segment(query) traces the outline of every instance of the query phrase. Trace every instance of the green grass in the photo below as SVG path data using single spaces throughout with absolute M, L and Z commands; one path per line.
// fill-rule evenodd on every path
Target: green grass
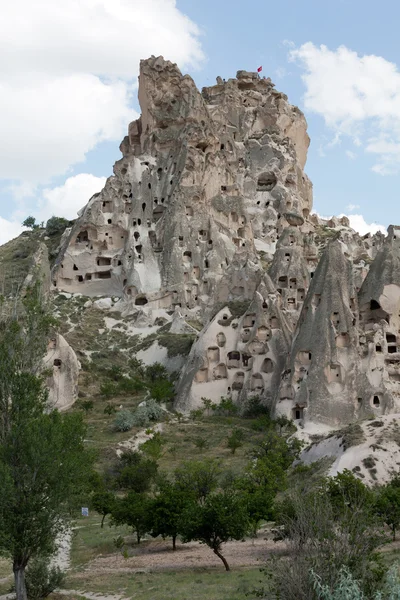
M 0 293 L 6 295 L 16 291 L 23 282 L 29 271 L 32 264 L 32 258 L 39 246 L 39 236 L 35 233 L 26 233 L 18 237 L 1 246 L 0 247 Z
M 116 451 L 118 444 L 131 438 L 142 428 L 134 428 L 127 432 L 117 432 L 113 427 L 113 422 L 116 414 L 108 415 L 104 413 L 104 408 L 110 403 L 118 408 L 122 405 L 124 409 L 135 410 L 138 405 L 143 399 L 143 395 L 131 396 L 130 397 L 120 396 L 116 399 L 105 399 L 98 395 L 90 397 L 94 402 L 94 408 L 86 414 L 84 412 L 84 420 L 87 426 L 86 440 L 88 447 L 97 451 L 98 455 L 96 463 L 99 470 L 102 471 L 109 465 L 116 460 Z M 79 401 L 72 410 L 79 410 Z
M 259 568 L 235 568 L 228 574 L 222 568 L 188 568 L 184 567 L 174 570 L 170 569 L 132 573 L 107 571 L 104 575 L 98 572 L 92 573 L 88 563 L 99 555 L 108 556 L 118 555 L 121 551 L 117 549 L 112 541 L 120 535 L 129 546 L 135 542 L 128 527 L 110 527 L 107 520 L 102 530 L 100 526 L 100 516 L 93 512 L 90 517 L 77 519 L 71 549 L 71 569 L 67 574 L 65 588 L 85 592 L 108 594 L 120 594 L 127 598 L 146 600 L 163 600 L 169 597 L 174 600 L 198 599 L 217 600 L 243 600 L 247 592 L 258 586 L 262 577 Z
M 69 578 L 66 587 L 71 589 L 88 590 L 92 592 L 107 594 L 120 593 L 124 598 L 146 600 L 164 600 L 168 597 L 172 600 L 244 600 L 246 593 L 260 586 L 261 574 L 258 568 L 232 570 L 228 573 L 214 569 L 196 569 L 185 571 L 175 571 L 140 573 L 119 573 L 99 575 L 91 577 L 90 572 L 83 574 L 79 577 Z
M 100 527 L 101 517 L 94 511 L 90 511 L 90 517 L 79 517 L 74 524 L 74 533 L 72 538 L 71 551 L 71 566 L 76 569 L 82 569 L 87 563 L 100 555 L 110 555 L 118 552 L 114 544 L 114 540 L 120 536 L 130 539 L 131 529 L 127 526 L 110 527 L 108 516 L 106 519 L 103 528 Z
M 203 417 L 199 420 L 177 423 L 167 423 L 163 425 L 163 438 L 165 442 L 163 455 L 159 461 L 160 470 L 171 471 L 187 460 L 212 459 L 221 460 L 225 473 L 231 471 L 236 473 L 243 469 L 248 462 L 248 452 L 264 439 L 264 433 L 251 429 L 253 419 L 242 419 L 238 417 L 227 417 L 215 416 Z M 227 438 L 235 427 L 242 430 L 244 435 L 243 445 L 233 455 L 227 446 Z M 195 445 L 198 438 L 204 438 L 207 443 L 207 447 L 201 450 Z

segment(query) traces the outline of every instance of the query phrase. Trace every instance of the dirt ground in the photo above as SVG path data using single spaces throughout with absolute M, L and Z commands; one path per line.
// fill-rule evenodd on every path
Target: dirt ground
M 183 545 L 178 543 L 176 552 L 174 552 L 169 541 L 156 540 L 143 542 L 138 546 L 131 547 L 129 553 L 129 558 L 124 558 L 122 554 L 105 556 L 100 556 L 86 565 L 85 571 L 90 571 L 91 576 L 108 572 L 140 572 L 185 569 L 190 570 L 201 568 L 221 567 L 221 561 L 207 546 L 194 542 Z M 258 539 L 239 542 L 229 542 L 223 545 L 222 552 L 231 567 L 262 566 L 268 556 L 272 554 L 277 555 L 285 553 L 285 545 L 281 542 L 275 542 L 258 537 Z

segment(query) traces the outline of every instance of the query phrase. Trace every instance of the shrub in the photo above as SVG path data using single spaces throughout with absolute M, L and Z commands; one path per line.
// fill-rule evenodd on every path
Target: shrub
M 235 416 L 238 412 L 238 406 L 234 403 L 232 399 L 227 397 L 221 397 L 220 403 L 215 407 L 214 411 L 217 415 L 230 416 Z
M 194 409 L 190 411 L 189 415 L 190 419 L 194 421 L 202 417 L 204 412 L 204 410 L 200 408 L 198 409 Z
M 118 489 L 129 490 L 139 493 L 144 493 L 148 492 L 157 474 L 158 466 L 156 461 L 145 456 L 140 451 L 125 450 L 111 467 L 109 471 L 109 475 L 113 481 L 113 485 Z
M 63 585 L 65 577 L 64 573 L 57 567 L 48 565 L 48 559 L 44 558 L 38 558 L 31 561 L 28 566 L 26 572 L 26 583 L 27 595 L 30 600 L 41 600 L 48 597 L 55 589 L 59 588 Z
M 208 446 L 208 441 L 204 438 L 201 437 L 196 439 L 195 440 L 194 442 L 196 447 L 201 451 L 207 448 Z
M 270 412 L 269 408 L 262 404 L 259 396 L 253 396 L 248 398 L 246 403 L 242 411 L 242 416 L 245 418 L 254 418 L 265 415 L 269 416 Z
M 140 450 L 145 454 L 154 460 L 158 460 L 161 458 L 162 454 L 163 445 L 166 443 L 160 432 L 156 432 L 152 437 L 142 444 L 140 446 Z
M 101 384 L 100 389 L 100 394 L 107 399 L 112 397 L 116 395 L 117 391 L 116 389 L 116 385 L 111 381 L 106 381 Z
M 136 426 L 145 426 L 149 424 L 149 422 L 155 422 L 160 420 L 163 414 L 162 408 L 158 405 L 156 401 L 151 398 L 144 403 L 140 406 L 137 409 L 133 415 L 133 424 Z
M 124 432 L 129 431 L 136 424 L 135 420 L 135 416 L 129 409 L 124 409 L 119 412 L 116 416 L 114 420 L 114 427 L 117 431 Z
M 243 430 L 235 428 L 230 435 L 227 440 L 227 445 L 229 449 L 230 449 L 232 454 L 235 454 L 236 450 L 239 448 L 243 445 L 244 434 Z
M 87 414 L 89 411 L 93 410 L 94 406 L 94 401 L 92 400 L 80 400 L 77 406 Z
M 67 220 L 63 218 L 53 216 L 47 221 L 46 226 L 46 231 L 47 235 L 51 236 L 63 231 L 64 231 L 69 224 L 68 220 Z
M 24 227 L 33 229 L 36 227 L 37 227 L 35 218 L 31 216 L 28 216 L 21 225 L 24 226 Z

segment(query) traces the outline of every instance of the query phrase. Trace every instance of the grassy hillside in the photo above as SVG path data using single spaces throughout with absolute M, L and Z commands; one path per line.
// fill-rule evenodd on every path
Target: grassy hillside
M 0 247 L 0 293 L 6 295 L 15 292 L 23 282 L 29 271 L 32 266 L 32 259 L 41 242 L 45 243 L 48 250 L 50 265 L 52 265 L 57 255 L 57 250 L 59 246 L 64 227 L 54 232 L 49 235 L 45 228 L 37 228 L 33 230 L 24 231 L 21 235 L 5 244 Z

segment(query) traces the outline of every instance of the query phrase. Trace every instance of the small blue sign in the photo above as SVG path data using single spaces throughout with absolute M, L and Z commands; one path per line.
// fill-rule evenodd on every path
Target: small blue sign
M 89 509 L 86 507 L 82 507 L 81 511 L 82 515 L 82 516 L 87 517 L 89 516 Z

